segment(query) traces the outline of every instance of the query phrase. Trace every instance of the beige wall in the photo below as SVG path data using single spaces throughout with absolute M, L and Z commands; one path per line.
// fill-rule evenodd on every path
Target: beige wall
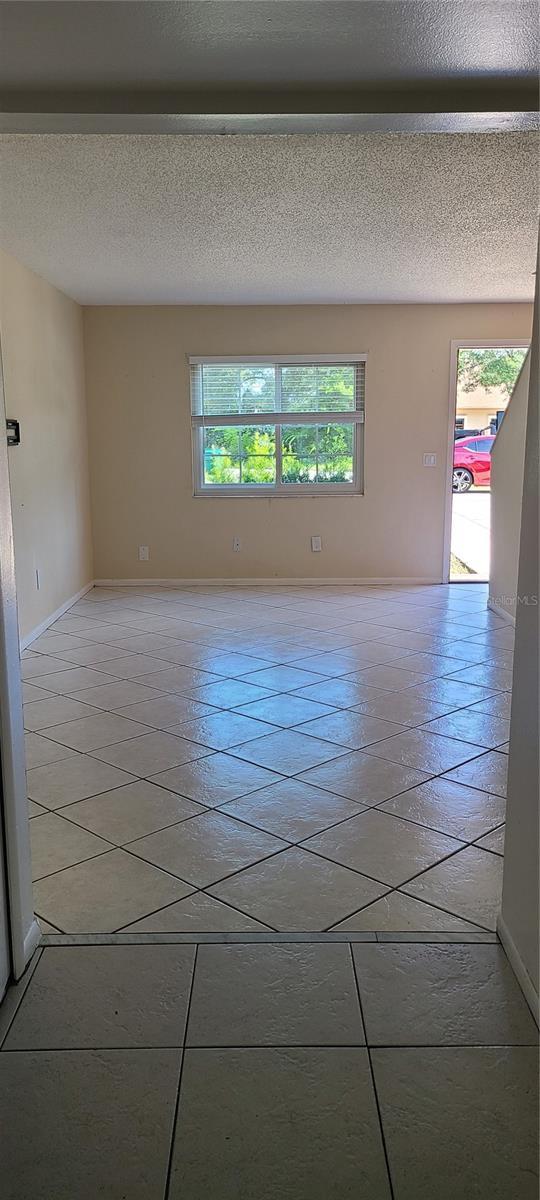
M 3 252 L 0 258 L 0 326 L 7 416 L 19 419 L 21 428 L 21 445 L 9 449 L 9 457 L 20 631 L 23 640 L 93 578 L 84 379 L 82 311 L 74 302 Z M 39 591 L 36 582 L 36 569 L 40 577 Z
M 116 579 L 251 577 L 441 578 L 448 427 L 450 343 L 452 339 L 529 339 L 532 307 L 519 304 L 420 306 L 125 307 L 87 308 L 84 313 L 93 521 L 96 577 Z M 367 353 L 364 497 L 195 499 L 192 494 L 191 444 L 188 355 Z M 422 453 L 437 452 L 438 468 L 422 468 Z M 314 555 L 310 550 L 310 535 L 322 535 L 324 552 Z M 138 544 L 150 545 L 150 562 L 138 563 Z M 243 540 L 241 554 L 231 551 L 235 534 Z
M 520 602 L 517 606 L 508 780 L 502 909 L 498 929 L 509 956 L 538 1021 L 539 967 L 539 690 L 538 682 L 539 644 L 538 596 L 539 592 L 539 408 L 540 388 L 539 365 L 539 273 L 537 268 L 534 334 L 530 355 L 530 384 L 528 397 L 521 516 L 518 583 Z
M 516 613 L 516 605 L 523 480 L 530 368 L 530 358 L 527 357 L 515 387 L 492 451 L 491 465 L 491 537 L 490 560 L 490 603 L 498 610 L 505 610 L 513 621 Z

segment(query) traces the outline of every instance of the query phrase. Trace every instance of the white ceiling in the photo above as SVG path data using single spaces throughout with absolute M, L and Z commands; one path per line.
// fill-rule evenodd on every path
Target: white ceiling
M 0 87 L 21 89 L 176 88 L 244 86 L 270 87 L 335 86 L 459 78 L 471 80 L 536 77 L 538 53 L 538 12 L 536 0 L 275 0 L 177 0 L 64 2 L 4 0 L 0 5 Z
M 225 303 L 410 302 L 528 300 L 533 294 L 538 186 L 538 140 L 536 134 L 241 136 L 5 136 L 0 139 L 0 211 L 3 246 L 26 264 L 82 303 Z

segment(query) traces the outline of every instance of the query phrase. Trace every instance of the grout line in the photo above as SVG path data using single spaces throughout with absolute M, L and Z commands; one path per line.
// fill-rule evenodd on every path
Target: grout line
M 278 1042 L 226 1043 L 187 1045 L 177 1044 L 125 1045 L 41 1046 L 37 1047 L 31 1046 L 7 1048 L 1 1049 L 0 1060 L 3 1055 L 60 1053 L 65 1054 L 96 1053 L 107 1052 L 118 1053 L 135 1052 L 178 1051 L 182 1053 L 181 1075 L 186 1052 L 241 1050 L 287 1050 L 291 1049 L 314 1050 L 366 1050 L 369 1062 L 371 1050 L 388 1050 L 397 1051 L 416 1050 L 457 1051 L 467 1049 L 483 1050 L 500 1049 L 538 1049 L 538 1039 L 530 1042 L 485 1042 L 480 1043 L 454 1042 L 424 1043 L 420 1042 L 404 1043 L 372 1043 L 356 1042 L 304 1043 Z M 171 1137 L 171 1158 L 174 1145 L 175 1125 Z M 373 1073 L 371 1073 L 376 1102 L 378 1098 L 373 1080 Z M 179 1079 L 179 1093 L 182 1085 Z
M 193 995 L 195 976 L 197 968 L 198 948 L 196 945 L 193 962 L 192 973 L 185 1020 L 182 1044 L 182 1052 L 179 1072 L 177 1094 L 172 1123 L 169 1154 L 164 1194 L 164 1200 L 169 1197 L 172 1173 L 173 1160 L 180 1106 L 180 1101 L 186 1050 L 187 1033 Z
M 382 1146 L 388 1179 L 391 1200 L 394 1200 L 395 1195 L 390 1167 L 388 1151 L 386 1143 L 384 1127 L 376 1083 L 370 1047 L 368 1040 L 367 1027 L 363 1009 L 360 985 L 352 946 L 349 946 L 349 951 L 352 970 L 355 983 L 362 1025 L 366 1042 L 366 1049 L 372 1088 L 376 1109 Z

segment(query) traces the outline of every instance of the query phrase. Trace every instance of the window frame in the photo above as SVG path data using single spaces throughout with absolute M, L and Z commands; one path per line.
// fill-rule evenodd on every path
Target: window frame
M 367 369 L 367 353 L 356 353 L 345 355 L 267 355 L 189 356 L 193 479 L 193 495 L 197 498 L 258 498 L 265 499 L 364 495 L 364 441 L 365 409 L 355 410 L 312 412 L 276 412 L 236 414 L 207 419 L 194 411 L 192 381 L 193 368 L 209 365 L 258 365 L 262 366 L 315 365 L 364 365 L 364 394 Z M 284 425 L 301 425 L 350 424 L 354 425 L 353 464 L 353 478 L 352 482 L 298 484 L 281 482 L 282 456 L 281 430 Z M 204 482 L 204 427 L 274 426 L 276 450 L 276 482 L 271 484 L 208 484 Z

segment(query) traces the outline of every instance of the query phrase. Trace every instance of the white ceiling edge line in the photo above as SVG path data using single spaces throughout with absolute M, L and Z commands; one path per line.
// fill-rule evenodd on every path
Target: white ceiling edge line
M 348 133 L 424 133 L 429 134 L 534 132 L 540 128 L 540 114 L 536 111 L 467 111 L 469 112 L 399 113 L 374 113 L 218 114 L 132 113 L 4 112 L 0 114 L 0 134 L 131 134 L 212 135 L 272 135 Z

